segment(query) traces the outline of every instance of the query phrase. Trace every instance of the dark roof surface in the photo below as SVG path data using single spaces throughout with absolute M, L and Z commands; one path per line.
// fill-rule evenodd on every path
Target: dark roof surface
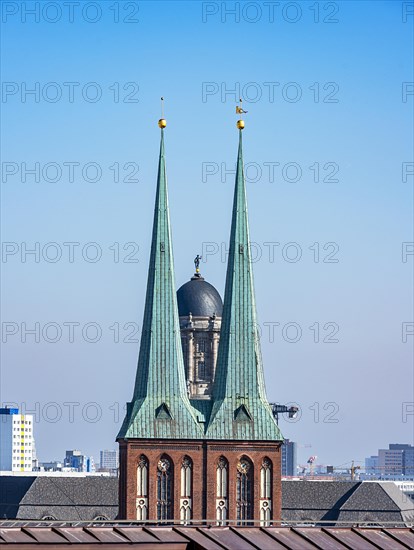
M 190 312 L 193 316 L 210 317 L 215 313 L 218 317 L 222 317 L 223 303 L 219 293 L 211 284 L 205 281 L 203 277 L 194 276 L 192 279 L 180 287 L 177 292 L 177 297 L 179 316 L 188 316 Z
M 291 480 L 282 482 L 282 517 L 284 521 L 297 522 L 335 522 L 361 523 L 366 522 L 378 524 L 388 522 L 398 524 L 405 522 L 414 523 L 414 502 L 407 496 L 392 482 L 372 482 L 314 481 L 302 481 Z
M 12 518 L 32 520 L 50 517 L 59 520 L 77 521 L 82 520 L 92 520 L 100 516 L 111 520 L 116 518 L 118 513 L 118 479 L 114 477 L 60 477 L 0 476 L 0 519 Z
M 284 480 L 282 483 L 282 508 L 298 508 L 298 505 L 306 509 L 323 509 L 325 510 L 341 506 L 359 486 L 360 482 L 336 481 L 326 481 Z
M 292 481 L 282 482 L 282 520 L 287 523 L 335 524 L 342 525 L 368 522 L 374 524 L 384 523 L 395 526 L 414 523 L 414 502 L 405 495 L 391 482 Z M 116 520 L 118 512 L 118 479 L 114 477 L 37 477 L 1 476 L 0 481 L 0 519 L 38 520 L 48 517 L 61 521 L 91 521 L 103 516 L 109 520 Z
M 16 476 L 0 476 L 0 518 L 13 518 L 17 517 L 20 503 L 25 496 L 30 493 L 30 489 L 36 478 L 27 476 L 20 477 Z
M 117 526 L 104 526 L 72 527 L 68 526 L 42 527 L 10 527 L 0 526 L 0 545 L 19 545 L 24 544 L 49 545 L 70 544 L 87 547 L 103 544 L 110 544 L 111 548 L 122 545 L 137 546 L 147 549 L 162 548 L 173 550 L 190 550 L 196 548 L 200 550 L 275 550 L 280 549 L 305 550 L 309 549 L 340 550 L 352 548 L 354 550 L 372 550 L 380 548 L 384 550 L 404 550 L 414 547 L 414 534 L 412 530 L 406 529 L 318 528 L 202 527 L 147 527 L 115 525 Z

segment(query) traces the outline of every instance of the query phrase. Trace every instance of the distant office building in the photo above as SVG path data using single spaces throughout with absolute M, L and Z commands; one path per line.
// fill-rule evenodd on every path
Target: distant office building
M 0 408 L 0 471 L 32 471 L 33 447 L 33 416 L 20 414 L 17 408 Z
M 370 476 L 376 476 L 380 475 L 379 464 L 379 457 L 377 456 L 370 456 L 365 459 L 365 473 Z
M 83 467 L 84 455 L 78 450 L 67 450 L 64 460 L 64 468 L 70 468 L 76 471 L 83 471 Z
M 366 475 L 380 477 L 384 479 L 392 479 L 406 477 L 414 478 L 414 446 L 409 444 L 391 443 L 388 449 L 378 449 L 378 456 L 372 456 L 365 459 L 365 465 Z
M 403 463 L 403 471 L 405 476 L 407 476 L 414 477 L 414 446 L 410 446 L 409 448 L 405 449 L 404 448 Z
M 289 440 L 290 439 L 285 439 L 282 448 L 282 462 L 281 460 L 282 468 L 282 476 L 292 476 L 296 475 L 297 465 L 297 443 Z
M 116 450 L 103 450 L 101 451 L 100 452 L 100 467 L 101 469 L 105 469 L 114 470 L 118 468 L 118 451 Z
M 402 451 L 402 474 L 406 476 L 414 476 L 414 446 L 407 444 L 390 444 L 388 448 L 392 451 Z
M 65 468 L 69 468 L 73 471 L 82 472 L 95 472 L 95 467 L 93 457 L 84 456 L 81 451 L 77 450 L 67 450 L 63 466 Z
M 386 476 L 391 475 L 402 475 L 403 467 L 403 449 L 379 449 L 378 454 L 378 461 L 379 467 L 381 474 Z

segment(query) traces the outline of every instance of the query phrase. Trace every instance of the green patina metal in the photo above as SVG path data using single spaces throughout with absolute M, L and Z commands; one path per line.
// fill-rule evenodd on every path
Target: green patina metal
M 238 156 L 227 272 L 223 312 L 213 393 L 213 405 L 205 435 L 209 439 L 248 440 L 284 440 L 274 418 L 266 397 L 260 344 L 257 327 L 255 299 L 249 235 L 247 204 L 243 166 L 242 143 L 242 136 L 240 129 Z
M 133 400 L 127 404 L 127 414 L 117 438 L 148 438 L 191 439 L 203 437 L 202 419 L 197 420 L 197 412 L 191 405 L 187 394 L 176 295 L 168 201 L 167 181 L 164 152 L 164 130 L 161 130 L 161 139 L 156 198 L 143 327 Z
M 164 137 L 161 129 L 161 143 L 153 230 L 143 327 L 134 394 L 131 402 L 127 404 L 127 414 L 117 439 L 138 438 L 245 440 L 279 441 L 283 439 L 266 397 L 260 346 L 257 327 L 249 233 L 245 183 L 243 170 L 242 139 L 240 130 L 238 157 L 224 304 L 213 395 L 213 400 L 188 400 L 180 335 L 180 330 L 176 297 L 164 151 Z

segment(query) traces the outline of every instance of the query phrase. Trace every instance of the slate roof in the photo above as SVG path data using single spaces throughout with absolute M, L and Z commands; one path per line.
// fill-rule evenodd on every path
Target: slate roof
M 31 487 L 36 479 L 35 477 L 23 476 L 25 477 L 11 476 L 0 476 L 0 518 L 14 518 L 18 517 L 19 507 L 22 500 L 31 493 Z
M 118 513 L 118 478 L 112 477 L 39 477 L 0 476 L 0 518 L 41 519 L 47 516 L 60 520 L 74 521 L 79 520 L 92 520 L 99 516 L 109 519 L 115 519 Z
M 410 523 L 414 523 L 414 502 L 406 495 L 392 482 L 366 482 L 360 483 L 357 489 L 343 505 L 338 516 L 338 521 L 350 521 L 371 522 L 376 523 L 396 521 L 404 521 Z
M 414 502 L 407 496 L 392 482 L 354 482 L 332 481 L 282 481 L 282 519 L 287 522 L 332 522 L 332 524 L 346 522 L 352 524 L 360 522 L 381 523 L 388 522 L 398 524 L 402 522 L 414 524 Z
M 283 549 L 300 550 L 350 550 L 405 550 L 414 546 L 414 533 L 408 529 L 312 528 L 206 527 L 156 527 L 148 528 L 122 525 L 101 527 L 96 526 L 78 527 L 65 526 L 45 527 L 37 527 L 28 525 L 23 527 L 12 527 L 0 526 L 0 546 L 34 545 L 47 548 L 51 545 L 74 545 L 80 548 L 89 548 L 102 544 L 111 548 L 136 546 L 146 550 L 161 548 L 169 550 L 273 550 Z
M 362 523 L 385 524 L 391 525 L 414 524 L 414 503 L 391 482 L 311 481 L 284 481 L 282 483 L 282 520 L 286 523 L 307 523 L 329 525 L 338 525 Z M 1 476 L 0 481 L 0 519 L 39 520 L 47 516 L 63 521 L 91 521 L 100 515 L 113 521 L 118 517 L 118 479 L 114 477 L 37 477 Z
M 335 524 L 337 522 L 348 522 L 352 524 L 367 522 L 372 523 L 386 523 L 390 525 L 414 524 L 414 503 L 391 482 L 284 481 L 282 483 L 282 520 L 287 523 Z M 1 518 L 37 520 L 50 516 L 62 521 L 91 521 L 100 515 L 112 520 L 116 520 L 118 511 L 118 479 L 113 477 L 85 477 L 81 478 L 63 477 L 35 477 L 1 476 L 0 481 L 0 506 Z

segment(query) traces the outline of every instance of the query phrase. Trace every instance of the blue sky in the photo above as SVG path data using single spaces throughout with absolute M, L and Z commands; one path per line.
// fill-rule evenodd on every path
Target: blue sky
M 12 2 L 2 2 L 2 234 L 3 248 L 1 400 L 37 410 L 36 439 L 40 459 L 62 458 L 66 449 L 79 448 L 97 458 L 99 449 L 113 448 L 124 404 L 132 395 L 138 349 L 136 332 L 142 322 L 159 144 L 160 95 L 165 96 L 166 148 L 177 287 L 191 278 L 195 253 L 203 253 L 202 274 L 223 293 L 225 274 L 225 250 L 228 241 L 237 146 L 235 102 L 241 95 L 247 112 L 244 141 L 251 233 L 258 255 L 254 271 L 268 397 L 271 401 L 299 403 L 303 414 L 297 422 L 280 421 L 283 435 L 299 442 L 300 463 L 316 453 L 318 463 L 337 465 L 364 458 L 390 442 L 409 442 L 414 424 L 409 404 L 413 402 L 412 336 L 401 333 L 413 329 L 412 246 L 412 202 L 412 149 L 413 92 L 412 83 L 412 4 L 405 2 L 279 2 L 272 17 L 265 2 L 164 2 L 82 2 L 70 9 L 56 2 Z M 39 11 L 34 16 L 24 12 L 25 5 Z M 37 333 L 23 338 L 25 326 Z M 37 246 L 38 257 L 24 252 Z M 39 173 L 24 175 L 25 167 Z

